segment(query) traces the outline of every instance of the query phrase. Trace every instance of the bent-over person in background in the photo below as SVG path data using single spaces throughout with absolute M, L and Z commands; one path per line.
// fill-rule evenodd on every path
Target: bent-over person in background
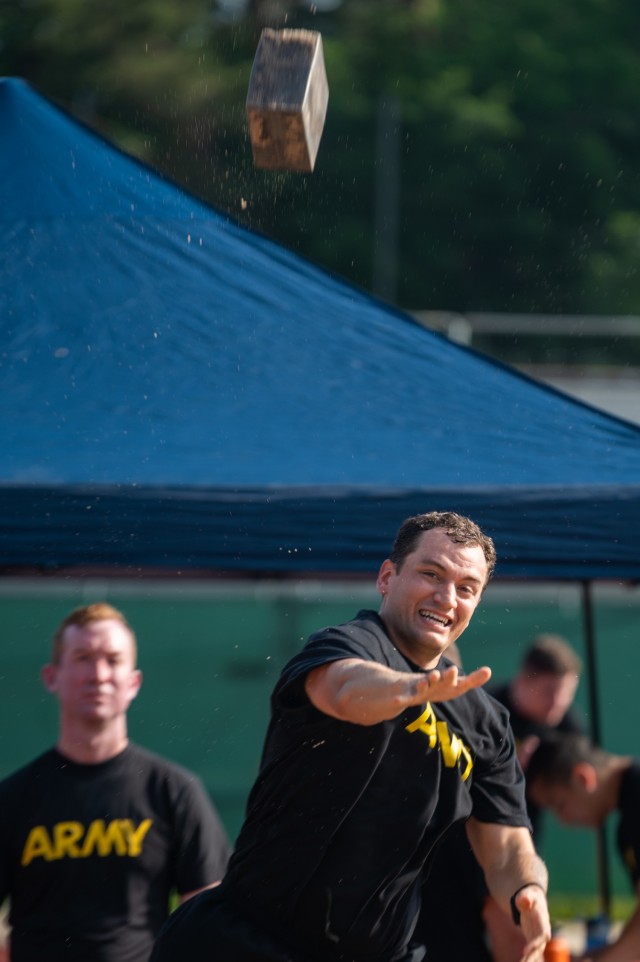
M 640 958 L 640 759 L 611 753 L 595 745 L 585 735 L 557 734 L 543 738 L 528 762 L 528 791 L 533 801 L 543 808 L 551 810 L 559 821 L 565 825 L 598 828 L 617 813 L 616 846 L 637 899 L 636 907 L 615 941 L 604 947 L 589 950 L 583 958 L 604 962 L 637 962 Z

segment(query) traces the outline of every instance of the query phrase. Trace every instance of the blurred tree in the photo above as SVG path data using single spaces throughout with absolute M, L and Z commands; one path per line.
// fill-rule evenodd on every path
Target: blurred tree
M 349 0 L 320 7 L 291 0 L 254 0 L 242 7 L 205 0 L 102 0 L 0 0 L 3 72 L 23 76 L 38 89 L 214 205 L 357 284 L 372 289 L 375 231 L 385 229 L 375 210 L 376 184 L 397 176 L 398 215 L 397 301 L 408 308 L 569 313 L 640 313 L 640 278 L 637 267 L 640 224 L 640 179 L 635 171 L 640 135 L 635 93 L 640 87 L 640 5 L 615 0 L 486 0 L 481 5 L 467 0 Z M 265 23 L 313 28 L 322 32 L 330 90 L 329 110 L 314 174 L 304 175 L 254 170 L 243 111 L 249 75 L 260 29 Z M 391 98 L 397 112 L 398 164 L 387 171 L 376 139 L 380 105 Z
M 219 135 L 219 120 L 210 107 L 233 85 L 216 50 L 216 3 L 200 0 L 183 0 L 179 5 L 165 0 L 107 0 L 99 4 L 78 0 L 15 0 L 0 6 L 0 26 L 4 40 L 3 58 L 5 70 L 27 78 L 42 92 L 117 141 L 124 148 L 165 169 L 184 167 L 183 183 L 189 181 L 189 170 L 204 157 L 213 137 Z

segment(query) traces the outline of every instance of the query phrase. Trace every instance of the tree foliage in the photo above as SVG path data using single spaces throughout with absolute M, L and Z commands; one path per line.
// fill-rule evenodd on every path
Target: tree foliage
M 570 313 L 640 313 L 640 183 L 636 168 L 640 139 L 636 91 L 640 90 L 640 6 L 619 0 L 483 0 L 346 0 L 328 12 L 285 0 L 247 3 L 244 17 L 230 18 L 210 0 L 101 0 L 5 0 L 0 6 L 3 72 L 24 77 L 41 91 L 218 208 L 361 286 L 375 289 L 375 249 L 388 231 L 388 256 L 397 261 L 397 284 L 389 296 L 403 306 L 422 309 Z M 314 173 L 306 175 L 254 170 L 244 112 L 249 73 L 262 25 L 316 28 L 322 33 L 330 90 L 329 111 Z M 386 223 L 375 191 L 397 187 L 396 232 Z M 394 103 L 399 122 L 381 130 L 381 104 Z

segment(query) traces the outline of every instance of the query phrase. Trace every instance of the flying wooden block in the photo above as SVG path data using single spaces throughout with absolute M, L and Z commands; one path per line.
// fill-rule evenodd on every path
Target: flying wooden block
M 261 34 L 252 69 L 246 103 L 246 107 L 254 164 L 257 168 L 309 172 L 313 170 L 326 116 L 328 100 L 328 86 L 324 62 L 321 34 L 315 31 L 287 29 L 276 31 L 266 27 Z

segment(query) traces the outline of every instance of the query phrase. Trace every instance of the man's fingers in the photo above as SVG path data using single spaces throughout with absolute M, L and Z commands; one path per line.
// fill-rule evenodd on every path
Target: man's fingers
M 466 678 L 470 688 L 474 687 L 478 687 L 485 684 L 490 680 L 492 672 L 488 666 L 484 666 L 468 674 Z
M 480 668 L 467 675 L 460 675 L 456 666 L 451 666 L 442 673 L 438 670 L 434 670 L 413 680 L 411 692 L 411 697 L 422 697 L 435 701 L 441 701 L 450 700 L 470 690 L 486 683 L 491 678 L 491 670 L 487 667 Z
M 435 669 L 425 674 L 413 676 L 405 693 L 409 704 L 419 704 L 422 700 L 435 702 L 452 700 L 470 690 L 485 684 L 491 678 L 491 669 L 485 666 L 475 670 L 467 675 L 460 674 L 458 668 L 454 665 L 442 671 Z
M 441 676 L 439 671 L 435 670 L 429 674 L 415 675 L 411 681 L 409 691 L 410 697 L 425 698 L 429 695 L 434 685 L 439 683 Z
M 485 668 L 478 668 L 467 675 L 458 675 L 458 668 L 448 669 L 443 676 L 443 682 L 447 682 L 454 695 L 462 695 L 465 691 L 469 691 L 473 688 L 478 688 L 488 682 L 491 677 L 491 668 L 483 667 Z M 448 675 L 450 671 L 455 672 L 455 674 Z M 444 688 L 444 684 L 439 687 Z
M 544 951 L 548 941 L 547 936 L 539 936 L 529 941 L 525 946 L 520 962 L 543 962 L 544 958 Z
M 546 945 L 551 936 L 551 930 L 546 899 L 543 889 L 532 885 L 524 888 L 516 897 L 516 905 L 521 914 L 520 922 L 523 934 L 527 940 L 522 957 L 521 962 L 542 962 Z

